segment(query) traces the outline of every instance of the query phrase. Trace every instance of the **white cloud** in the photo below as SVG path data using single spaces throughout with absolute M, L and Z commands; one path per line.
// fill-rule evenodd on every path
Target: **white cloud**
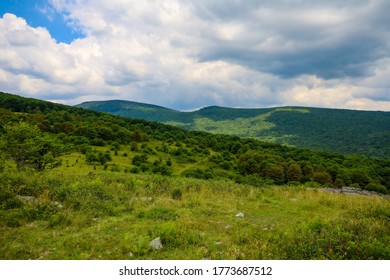
M 0 90 L 73 104 L 87 100 L 124 99 L 151 103 L 181 109 L 197 108 L 213 104 L 236 107 L 263 107 L 283 105 L 317 106 L 322 107 L 390 110 L 388 92 L 390 85 L 388 81 L 390 65 L 390 24 L 383 9 L 389 5 L 384 1 L 364 1 L 354 0 L 346 2 L 334 1 L 302 1 L 294 5 L 287 1 L 189 1 L 167 0 L 162 1 L 106 0 L 51 0 L 53 7 L 67 18 L 69 25 L 85 34 L 84 38 L 76 40 L 69 44 L 57 43 L 44 28 L 32 28 L 23 19 L 7 13 L 0 20 Z

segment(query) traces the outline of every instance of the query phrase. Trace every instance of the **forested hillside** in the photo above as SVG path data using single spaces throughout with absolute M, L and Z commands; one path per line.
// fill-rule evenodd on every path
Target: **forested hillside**
M 157 121 L 191 130 L 198 130 L 251 138 L 274 143 L 318 150 L 323 150 L 351 154 L 360 154 L 375 157 L 390 158 L 390 112 L 380 112 L 311 108 L 289 107 L 262 109 L 243 109 L 225 108 L 216 106 L 208 107 L 192 112 L 181 112 L 153 105 L 117 100 L 107 101 L 86 102 L 77 106 L 84 108 L 105 112 L 128 117 Z
M 47 134 L 61 142 L 67 152 L 80 152 L 91 170 L 99 167 L 134 173 L 156 173 L 164 175 L 185 176 L 200 178 L 222 178 L 259 185 L 266 184 L 293 184 L 306 183 L 337 187 L 352 186 L 387 193 L 390 186 L 390 160 L 381 160 L 355 155 L 345 155 L 328 152 L 313 151 L 277 145 L 252 139 L 244 139 L 226 135 L 184 130 L 179 128 L 155 122 L 126 118 L 89 110 L 20 97 L 13 95 L 1 93 L 0 104 L 0 112 L 1 130 L 3 141 L 7 139 L 7 131 L 11 131 L 13 126 L 22 122 L 38 127 L 43 134 Z M 7 145 L 3 146 L 3 151 L 7 153 Z

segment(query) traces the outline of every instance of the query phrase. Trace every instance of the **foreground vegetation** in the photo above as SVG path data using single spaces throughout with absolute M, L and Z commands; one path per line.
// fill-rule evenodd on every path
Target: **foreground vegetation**
M 53 170 L 49 172 L 6 172 L 0 178 L 0 259 L 390 259 L 390 201 L 382 197 L 349 196 L 331 193 L 302 186 L 283 186 L 255 187 L 222 180 L 206 180 L 187 178 L 171 178 L 159 175 L 129 174 L 107 171 L 71 174 Z M 159 236 L 164 248 L 154 250 L 149 243 Z M 235 217 L 239 213 L 243 213 L 244 217 Z

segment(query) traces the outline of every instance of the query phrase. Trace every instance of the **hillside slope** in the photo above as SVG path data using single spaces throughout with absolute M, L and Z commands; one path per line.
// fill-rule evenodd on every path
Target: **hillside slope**
M 289 145 L 298 147 L 352 154 L 361 154 L 367 156 L 386 158 L 390 158 L 390 112 L 361 111 L 296 107 L 288 107 L 261 109 L 247 109 L 227 108 L 215 106 L 208 107 L 192 112 L 181 112 L 158 106 L 128 101 L 112 100 L 114 101 L 105 101 L 87 102 L 77 105 L 78 107 L 100 111 L 127 117 L 157 121 L 177 126 L 185 129 L 232 135 L 247 138 L 247 137 L 279 144 Z
M 244 139 L 227 135 L 185 130 L 160 123 L 122 117 L 100 112 L 15 96 L 10 94 L 0 93 L 0 143 L 7 140 L 6 136 L 10 129 L 10 125 L 19 126 L 22 122 L 37 126 L 45 135 L 57 138 L 73 156 L 64 158 L 66 169 L 77 167 L 92 172 L 98 169 L 136 173 L 159 174 L 167 176 L 177 176 L 192 177 L 204 179 L 217 178 L 256 185 L 275 184 L 279 185 L 305 183 L 339 187 L 350 186 L 387 193 L 390 188 L 390 161 L 370 158 L 356 155 L 345 155 L 327 152 L 314 151 L 272 144 L 248 138 Z M 9 155 L 10 145 L 0 145 L 1 151 Z

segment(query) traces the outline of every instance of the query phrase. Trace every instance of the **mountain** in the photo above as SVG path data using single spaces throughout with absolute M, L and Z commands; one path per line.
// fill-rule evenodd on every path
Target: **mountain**
M 191 112 L 182 112 L 154 105 L 120 100 L 112 100 L 110 101 L 99 101 L 87 102 L 77 105 L 77 107 L 99 111 L 132 118 L 137 118 L 161 122 L 189 130 L 197 130 L 237 136 L 244 138 L 252 138 L 273 143 L 319 150 L 323 150 L 351 154 L 360 154 L 373 157 L 390 158 L 390 112 L 374 111 L 364 111 L 298 107 L 286 107 L 259 109 L 248 109 L 228 108 L 216 106 L 207 107 Z
M 163 118 L 162 121 L 169 121 L 173 119 L 180 119 L 181 112 L 155 105 L 133 102 L 118 100 L 110 100 L 108 101 L 95 101 L 85 102 L 81 104 L 75 106 L 81 108 L 104 112 L 126 117 L 142 119 L 155 121 L 156 120 L 162 120 L 159 118 Z

